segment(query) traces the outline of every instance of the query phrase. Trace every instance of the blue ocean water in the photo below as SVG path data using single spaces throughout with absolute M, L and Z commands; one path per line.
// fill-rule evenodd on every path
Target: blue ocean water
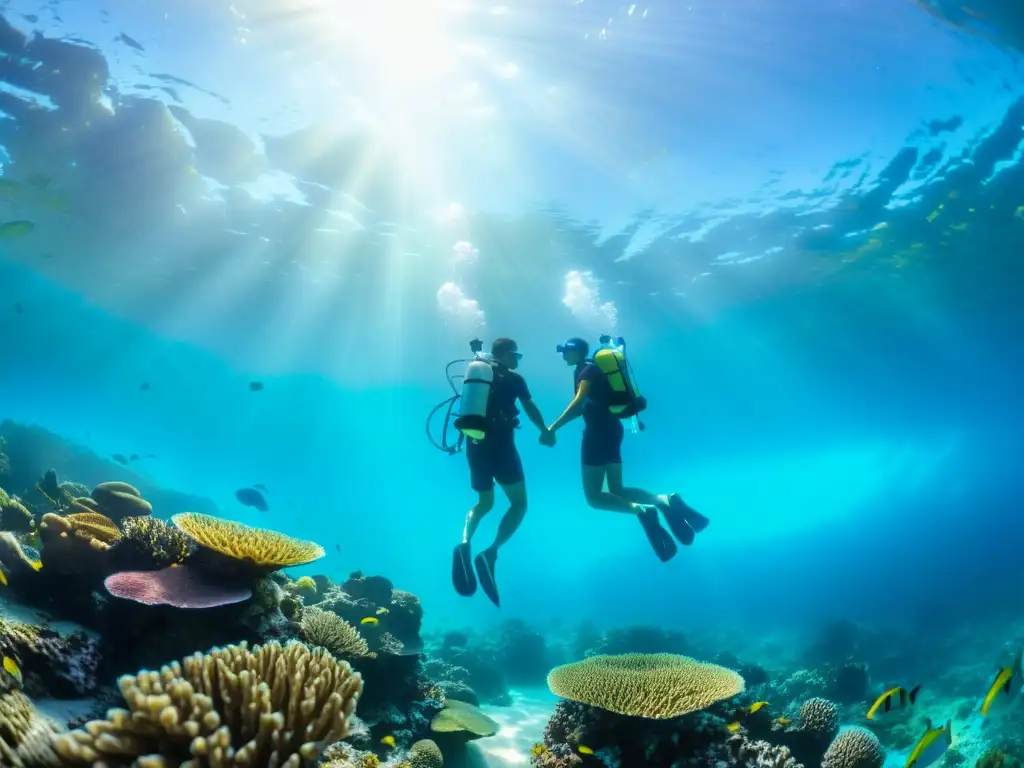
M 845 619 L 932 636 L 1018 618 L 1024 587 L 1019 561 L 1024 362 L 1019 286 L 1024 245 L 1024 16 L 1013 2 L 702 0 L 690 2 L 347 2 L 297 1 L 79 3 L 10 1 L 0 7 L 0 158 L 0 417 L 42 426 L 98 454 L 156 454 L 109 479 L 135 477 L 213 500 L 224 517 L 321 542 L 328 556 L 294 574 L 380 573 L 421 598 L 431 631 L 525 619 L 553 636 L 579 623 L 727 632 L 752 644 Z M 625 436 L 626 484 L 680 494 L 713 522 L 669 564 L 658 562 L 633 519 L 587 507 L 580 488 L 579 423 L 568 426 L 549 450 L 528 424 L 519 433 L 530 511 L 498 562 L 502 607 L 452 591 L 451 554 L 473 500 L 465 459 L 435 451 L 424 433 L 427 413 L 448 395 L 444 364 L 468 355 L 470 338 L 514 337 L 523 353 L 520 369 L 548 423 L 571 401 L 574 380 L 554 348 L 568 337 L 621 334 L 649 405 L 644 433 Z M 233 491 L 259 482 L 269 488 L 266 513 L 239 505 Z M 502 512 L 501 497 L 477 536 L 486 545 Z

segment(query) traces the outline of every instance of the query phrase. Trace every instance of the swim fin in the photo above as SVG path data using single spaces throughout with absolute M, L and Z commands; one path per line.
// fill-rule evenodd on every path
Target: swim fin
M 701 514 L 685 503 L 677 493 L 673 493 L 668 496 L 668 506 L 683 517 L 696 534 L 707 528 L 710 522 L 709 518 Z
M 686 515 L 682 510 L 677 507 L 673 507 L 669 504 L 664 504 L 658 503 L 657 507 L 660 511 L 669 529 L 677 540 L 685 546 L 689 546 L 693 544 L 695 539 L 695 531 L 689 523 Z
M 452 579 L 455 590 L 459 595 L 467 597 L 471 596 L 476 592 L 477 584 L 472 565 L 470 543 L 464 542 L 456 546 L 454 550 L 452 572 Z
M 661 525 L 658 518 L 658 510 L 653 506 L 649 506 L 642 512 L 638 514 L 637 518 L 640 522 L 655 553 L 662 562 L 666 562 L 674 557 L 677 552 L 677 547 L 671 536 Z
M 494 605 L 500 607 L 500 601 L 495 576 L 495 567 L 497 556 L 497 551 L 492 549 L 486 549 L 476 556 L 474 560 L 477 573 L 479 577 L 481 588 Z

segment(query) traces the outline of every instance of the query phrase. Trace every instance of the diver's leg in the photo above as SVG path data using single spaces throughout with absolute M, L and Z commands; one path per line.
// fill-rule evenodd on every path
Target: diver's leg
M 470 510 L 466 516 L 462 540 L 464 544 L 469 544 L 482 519 L 493 509 L 495 498 L 493 487 L 491 489 L 478 491 L 478 501 Z
M 607 466 L 607 479 L 609 492 L 615 495 L 633 502 L 645 505 L 655 505 L 663 503 L 667 504 L 667 498 L 659 496 L 641 488 L 624 486 L 621 458 L 618 463 L 612 463 Z
M 494 475 L 509 501 L 509 507 L 499 524 L 495 540 L 492 545 L 478 554 L 474 561 L 481 587 L 495 605 L 500 607 L 500 601 L 496 579 L 496 562 L 499 548 L 509 541 L 524 519 L 527 507 L 527 498 L 525 480 L 521 459 L 511 437 L 507 442 L 494 445 Z
M 472 507 L 465 519 L 462 541 L 455 547 L 453 554 L 452 576 L 453 584 L 457 593 L 463 596 L 471 596 L 476 592 L 477 584 L 473 568 L 471 548 L 471 540 L 482 519 L 494 506 L 494 482 L 492 474 L 490 451 L 481 444 L 471 442 L 467 447 L 467 460 L 470 468 L 471 484 L 478 495 L 477 503 Z
M 640 513 L 644 510 L 620 495 L 604 491 L 604 483 L 607 476 L 611 487 L 610 469 L 612 461 L 621 460 L 613 435 L 607 428 L 602 429 L 587 426 L 584 430 L 581 446 L 582 480 L 584 494 L 588 505 L 596 509 L 634 514 Z

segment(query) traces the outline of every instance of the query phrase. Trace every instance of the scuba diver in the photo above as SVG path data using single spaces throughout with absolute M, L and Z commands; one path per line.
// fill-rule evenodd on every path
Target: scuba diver
M 453 425 L 461 432 L 458 446 L 438 445 L 447 452 L 456 453 L 465 439 L 471 486 L 479 498 L 466 517 L 462 540 L 454 549 L 452 575 L 455 590 L 462 596 L 473 596 L 477 587 L 477 576 L 485 594 L 496 606 L 500 606 L 495 569 L 499 548 L 509 541 L 524 519 L 527 507 L 525 478 L 521 460 L 514 442 L 514 434 L 519 425 L 517 400 L 529 419 L 540 431 L 540 442 L 551 447 L 555 441 L 531 395 L 525 379 L 515 371 L 522 356 L 514 339 L 500 338 L 493 341 L 490 355 L 481 355 L 482 343 L 475 338 L 470 344 L 475 357 L 469 361 L 461 392 L 438 407 L 449 404 L 449 417 L 453 402 L 461 398 L 460 412 Z M 472 558 L 471 540 L 481 521 L 493 509 L 495 483 L 500 485 L 510 505 L 500 522 L 494 543 Z
M 708 526 L 710 520 L 688 506 L 678 494 L 656 495 L 644 489 L 624 486 L 621 450 L 624 433 L 623 419 L 631 419 L 635 430 L 644 428 L 636 417 L 647 405 L 646 400 L 639 392 L 625 357 L 625 341 L 620 337 L 613 346 L 610 336 L 601 336 L 601 348 L 589 359 L 589 342 L 576 336 L 556 348 L 568 365 L 574 368 L 575 395 L 563 414 L 548 427 L 552 435 L 566 424 L 582 415 L 585 424 L 581 443 L 582 483 L 587 503 L 593 508 L 636 515 L 641 524 L 654 551 L 663 562 L 670 560 L 677 552 L 676 543 L 660 524 L 659 510 L 673 536 L 684 545 L 692 544 L 696 534 Z M 607 480 L 608 492 L 603 489 Z

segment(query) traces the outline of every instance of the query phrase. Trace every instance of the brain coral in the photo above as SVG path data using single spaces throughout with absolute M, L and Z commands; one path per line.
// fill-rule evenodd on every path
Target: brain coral
M 824 698 L 816 697 L 806 701 L 800 708 L 800 730 L 820 736 L 826 741 L 832 740 L 838 732 L 840 718 L 836 705 Z
M 825 753 L 822 763 L 822 768 L 881 768 L 885 759 L 884 751 L 877 737 L 870 731 L 864 728 L 855 726 L 841 732 L 832 743 Z
M 189 768 L 239 768 L 257 766 L 296 768 L 316 759 L 326 745 L 344 738 L 363 685 L 360 676 L 322 650 L 313 650 L 300 643 L 270 643 L 250 649 L 244 644 L 215 649 L 208 654 L 196 654 L 159 670 L 120 678 L 119 687 L 129 709 L 110 709 L 105 720 L 89 722 L 84 728 L 57 737 L 53 742 L 56 751 L 68 766 L 104 766 L 108 768 L 178 765 Z
M 410 750 L 409 760 L 413 768 L 443 768 L 444 762 L 442 752 L 438 746 L 433 740 L 427 739 L 417 741 L 413 744 Z
M 308 607 L 303 610 L 301 622 L 301 631 L 304 638 L 311 643 L 322 647 L 338 656 L 372 656 L 366 641 L 359 633 L 355 627 L 335 614 L 315 607 Z
M 701 710 L 716 702 L 736 695 L 744 690 L 744 681 L 740 675 L 723 667 L 672 654 L 625 654 L 614 656 L 600 655 L 555 668 L 548 674 L 548 685 L 552 692 L 564 698 L 598 707 L 618 714 L 657 719 L 670 718 Z
M 238 561 L 246 562 L 258 567 L 272 570 L 309 563 L 323 557 L 325 553 L 322 547 L 312 542 L 297 539 L 274 531 L 247 526 L 236 522 L 198 513 L 183 513 L 173 517 L 172 522 L 201 546 Z

